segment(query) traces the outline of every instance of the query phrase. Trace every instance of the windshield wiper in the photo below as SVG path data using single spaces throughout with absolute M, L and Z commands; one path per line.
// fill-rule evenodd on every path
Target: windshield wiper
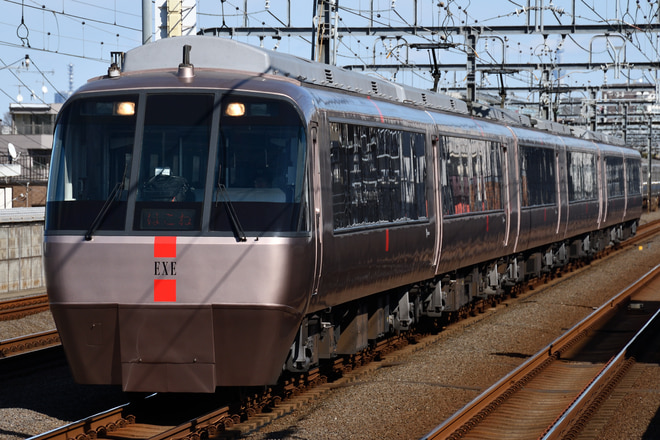
M 94 232 L 96 231 L 105 217 L 112 203 L 116 200 L 123 189 L 127 171 L 127 163 L 124 169 L 123 175 L 120 181 L 116 183 L 93 222 L 91 224 L 84 237 L 85 241 L 90 241 Z
M 227 212 L 229 218 L 233 229 L 236 236 L 237 240 L 243 242 L 247 241 L 246 235 L 241 225 L 235 210 L 231 201 L 227 190 L 224 184 L 218 182 L 217 186 L 218 190 L 216 193 L 216 204 L 218 196 L 221 196 L 222 201 L 225 205 Z

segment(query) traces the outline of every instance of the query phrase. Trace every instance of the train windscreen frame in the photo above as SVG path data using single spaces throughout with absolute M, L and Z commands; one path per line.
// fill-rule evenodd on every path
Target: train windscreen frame
M 96 230 L 124 230 L 127 210 L 127 200 L 135 134 L 137 125 L 138 94 L 125 94 L 74 100 L 62 110 L 54 131 L 53 154 L 47 200 L 46 230 L 87 230 L 96 223 Z M 105 210 L 103 218 L 98 215 Z
M 210 230 L 222 233 L 237 233 L 240 237 L 241 231 L 258 231 L 263 235 L 285 235 L 310 232 L 310 224 L 306 209 L 308 205 L 308 193 L 305 189 L 306 131 L 302 119 L 293 104 L 283 99 L 275 99 L 257 95 L 232 94 L 224 95 L 221 106 L 220 130 L 214 180 L 213 201 L 211 208 Z
M 214 106 L 214 95 L 206 93 L 195 94 L 191 93 L 182 94 L 162 93 L 163 94 L 147 94 L 140 152 L 138 179 L 133 226 L 133 230 L 172 231 L 197 231 L 201 229 L 202 219 L 202 203 L 204 198 Z
M 132 94 L 100 94 L 77 98 L 63 108 L 55 130 L 52 169 L 48 195 L 46 229 L 50 235 L 83 231 L 88 240 L 94 234 L 116 234 L 120 231 L 141 234 L 194 234 L 204 231 L 217 235 L 233 235 L 238 220 L 245 231 L 263 235 L 288 235 L 309 231 L 305 171 L 306 143 L 305 126 L 294 104 L 282 98 L 188 91 L 155 91 Z M 249 135 L 249 143 L 236 140 L 239 134 Z M 234 212 L 233 219 L 227 215 L 227 206 Z

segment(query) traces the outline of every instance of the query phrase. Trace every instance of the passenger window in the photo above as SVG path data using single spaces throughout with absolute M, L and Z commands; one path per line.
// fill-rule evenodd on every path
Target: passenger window
M 624 186 L 624 181 L 623 158 L 610 156 L 605 158 L 607 182 L 608 197 L 616 197 L 625 195 Z
M 406 222 L 427 218 L 426 205 L 426 171 L 425 144 L 426 138 L 424 134 L 386 128 L 343 123 L 330 123 L 330 129 L 334 230 L 366 226 L 383 222 Z
M 441 138 L 441 168 L 440 172 L 441 180 L 443 215 L 452 215 L 503 209 L 502 194 L 503 185 L 502 180 L 502 151 L 500 143 L 475 139 L 461 138 L 446 136 Z
M 568 170 L 568 181 L 569 201 L 574 201 L 593 200 L 597 198 L 596 163 L 594 154 L 583 152 L 567 152 Z
M 548 148 L 521 146 L 520 151 L 521 179 L 521 185 L 522 207 L 556 204 L 556 166 L 555 151 Z
M 641 165 L 641 161 L 637 159 L 626 159 L 627 181 L 627 193 L 630 195 L 641 195 L 641 178 L 640 173 Z

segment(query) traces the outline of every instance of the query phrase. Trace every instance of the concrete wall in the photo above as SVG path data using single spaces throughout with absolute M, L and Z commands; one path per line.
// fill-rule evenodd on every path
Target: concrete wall
M 43 208 L 21 208 L 17 209 L 0 210 L 0 293 L 39 289 L 45 289 L 45 281 L 42 257 L 44 225 L 43 214 Z

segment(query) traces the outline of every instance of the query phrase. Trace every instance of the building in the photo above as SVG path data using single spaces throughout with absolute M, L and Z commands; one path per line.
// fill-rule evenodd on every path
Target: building
M 11 120 L 3 122 L 0 132 L 0 209 L 33 206 L 45 206 L 46 198 L 46 192 L 53 138 L 53 131 L 56 115 L 63 104 L 10 104 L 9 113 Z

